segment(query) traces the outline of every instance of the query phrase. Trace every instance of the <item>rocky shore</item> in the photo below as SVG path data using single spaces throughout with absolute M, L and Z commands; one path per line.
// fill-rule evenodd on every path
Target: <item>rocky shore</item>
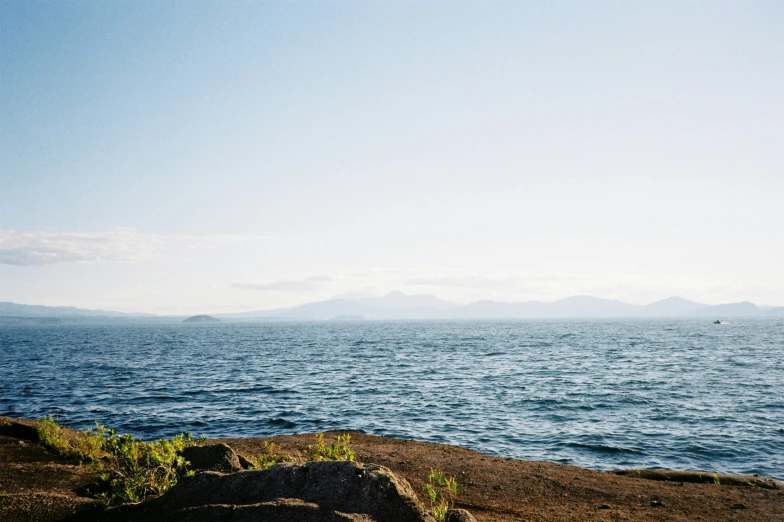
M 466 511 L 451 512 L 452 520 L 505 521 L 589 520 L 594 521 L 646 520 L 711 521 L 784 521 L 784 483 L 769 478 L 698 472 L 639 470 L 600 472 L 567 465 L 496 458 L 458 447 L 351 433 L 351 448 L 356 454 L 355 462 L 307 462 L 301 450 L 315 441 L 315 434 L 276 437 L 209 440 L 208 446 L 187 457 L 200 468 L 162 496 L 134 506 L 123 506 L 106 512 L 101 502 L 90 497 L 90 488 L 98 479 L 100 466 L 78 464 L 50 452 L 40 444 L 34 421 L 0 417 L 0 521 L 41 520 L 298 520 L 431 521 L 423 491 L 430 469 L 437 469 L 456 478 L 461 490 L 453 506 Z M 266 471 L 245 471 L 249 463 L 236 455 L 263 454 L 271 441 L 298 462 L 278 464 Z

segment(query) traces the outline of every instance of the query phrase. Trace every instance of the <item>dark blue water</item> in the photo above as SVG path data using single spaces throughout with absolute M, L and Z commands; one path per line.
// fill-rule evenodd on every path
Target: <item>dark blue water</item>
M 719 327 L 704 319 L 674 320 L 397 322 L 325 323 L 22 326 L 0 327 L 0 414 L 28 417 L 57 415 L 64 424 L 85 429 L 97 422 L 146 438 L 169 436 L 184 430 L 212 437 L 260 436 L 332 430 L 360 430 L 367 433 L 461 445 L 494 455 L 575 464 L 591 468 L 646 467 L 713 470 L 784 477 L 784 318 L 772 319 L 737 319 Z

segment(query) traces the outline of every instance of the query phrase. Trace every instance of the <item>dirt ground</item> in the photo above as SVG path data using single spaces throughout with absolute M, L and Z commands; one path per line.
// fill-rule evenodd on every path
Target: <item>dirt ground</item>
M 420 492 L 431 467 L 456 476 L 463 493 L 457 498 L 457 507 L 468 509 L 480 522 L 499 521 L 702 521 L 784 521 L 784 484 L 752 477 L 719 476 L 719 486 L 710 474 L 632 472 L 628 475 L 594 471 L 572 466 L 498 458 L 457 447 L 352 433 L 351 446 L 360 462 L 380 464 L 403 476 Z M 95 513 L 98 502 L 79 495 L 80 488 L 97 480 L 97 468 L 68 463 L 48 452 L 36 442 L 33 421 L 0 418 L 0 521 L 9 522 L 28 520 L 55 521 L 79 513 Z M 263 440 L 273 440 L 284 451 L 296 456 L 305 445 L 316 443 L 314 434 L 270 438 L 220 439 L 212 442 L 225 442 L 241 454 L 261 454 Z
M 99 472 L 96 468 L 74 464 L 48 452 L 38 443 L 33 421 L 0 417 L 0 521 L 49 521 L 58 520 L 74 514 L 101 507 L 97 501 L 80 496 L 77 492 L 80 488 L 97 480 Z
M 710 475 L 705 476 L 708 483 L 673 482 L 646 479 L 638 476 L 623 476 L 565 465 L 497 458 L 459 447 L 388 438 L 352 433 L 351 446 L 360 462 L 380 464 L 405 477 L 418 493 L 431 468 L 456 476 L 463 493 L 457 499 L 457 507 L 467 508 L 480 522 L 557 521 L 766 521 L 784 521 L 784 489 L 769 489 L 751 486 L 716 485 Z M 316 441 L 314 434 L 269 438 L 286 451 L 294 454 L 301 448 Z M 263 439 L 221 439 L 240 453 L 259 453 Z M 719 479 L 728 482 L 731 478 L 720 474 Z

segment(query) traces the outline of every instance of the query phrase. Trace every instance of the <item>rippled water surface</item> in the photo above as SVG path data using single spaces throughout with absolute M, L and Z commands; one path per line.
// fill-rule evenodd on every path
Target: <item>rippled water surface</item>
M 64 424 L 85 429 L 98 422 L 147 438 L 169 436 L 184 430 L 207 436 L 260 436 L 341 429 L 460 445 L 495 455 L 569 463 L 599 469 L 642 467 L 702 469 L 765 475 L 784 478 L 784 319 L 737 319 L 719 327 L 704 319 L 674 320 L 255 323 L 224 324 L 0 326 L 0 414 L 28 417 L 57 414 Z

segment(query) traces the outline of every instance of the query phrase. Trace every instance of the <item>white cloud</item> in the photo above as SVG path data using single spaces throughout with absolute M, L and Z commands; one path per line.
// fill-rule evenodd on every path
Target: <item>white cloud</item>
M 270 291 L 308 291 L 317 289 L 321 287 L 323 283 L 332 282 L 333 278 L 326 276 L 312 276 L 307 278 L 297 279 L 283 279 L 274 281 L 258 283 L 235 283 L 231 287 L 245 290 Z
M 262 239 L 258 237 L 227 235 L 198 236 L 145 234 L 137 230 L 128 228 L 117 228 L 106 232 L 80 233 L 20 232 L 0 230 L 0 263 L 21 266 L 30 266 L 72 262 L 137 262 L 150 260 L 158 257 L 171 250 L 213 248 L 250 239 Z

